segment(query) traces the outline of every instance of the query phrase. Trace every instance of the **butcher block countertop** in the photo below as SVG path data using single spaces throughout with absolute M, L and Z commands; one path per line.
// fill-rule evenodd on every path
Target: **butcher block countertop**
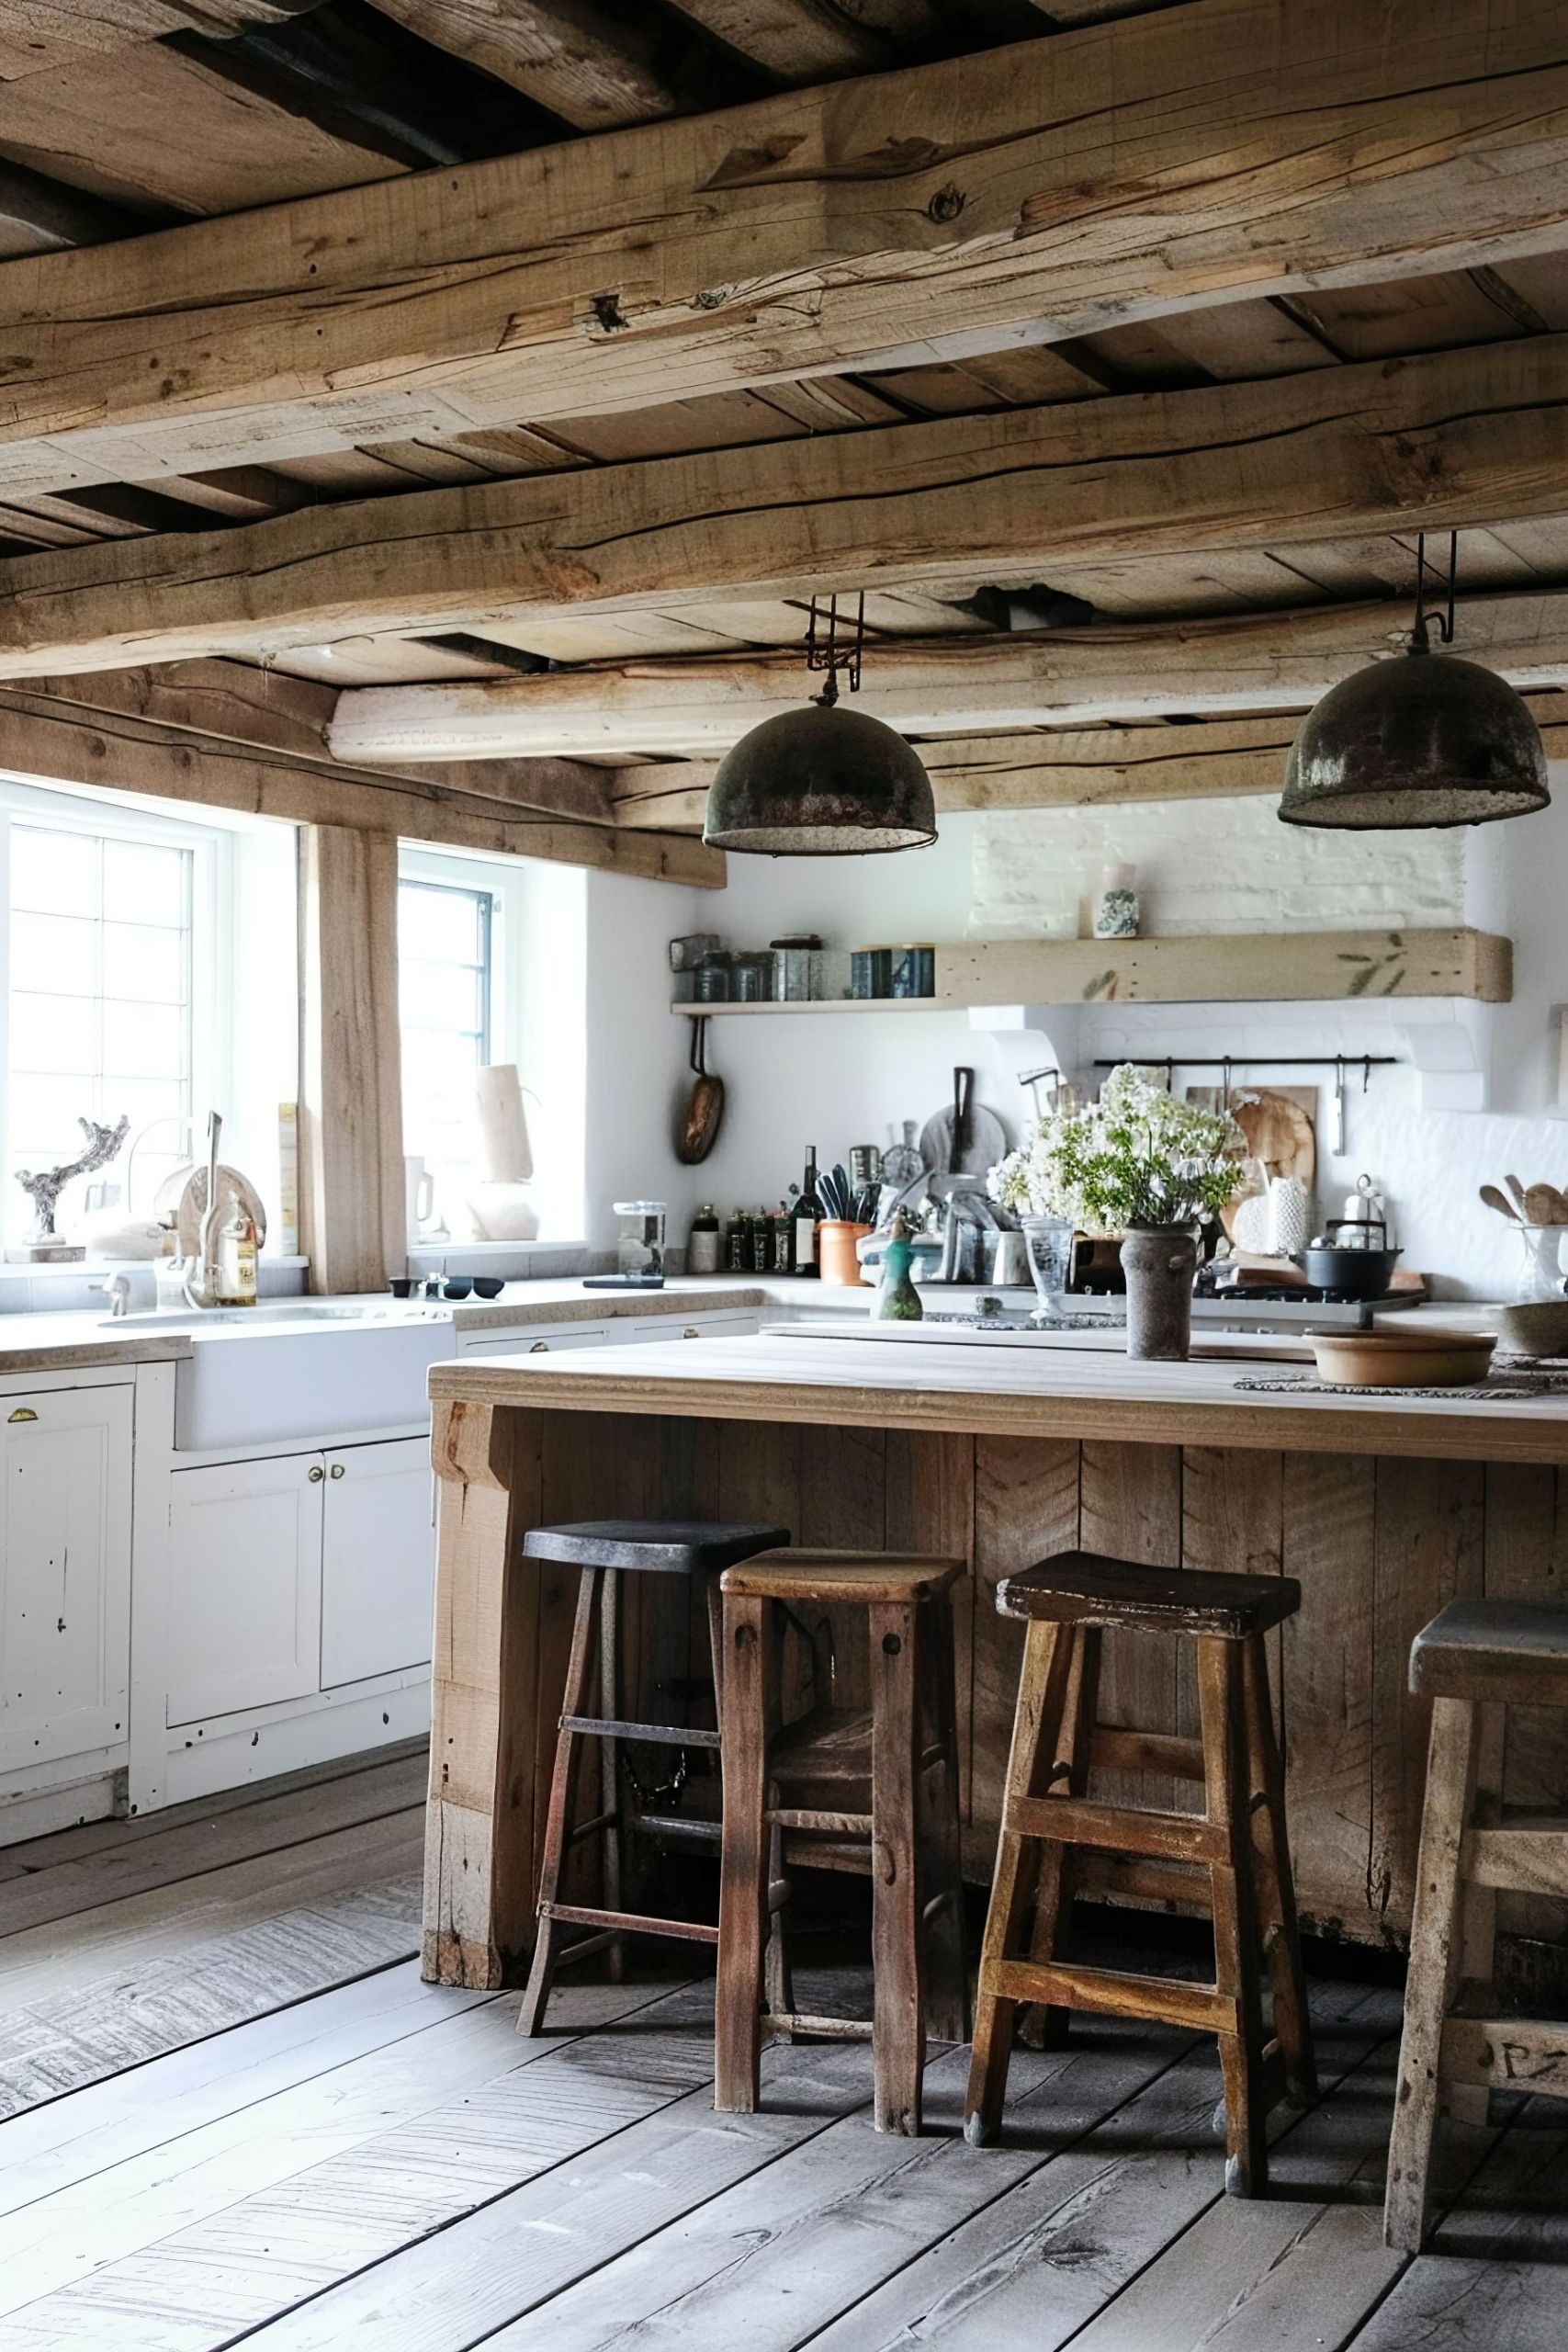
M 1481 1399 L 1474 1396 L 1287 1395 L 1241 1386 L 1242 1382 L 1313 1376 L 1312 1365 L 1231 1358 L 1175 1364 L 1131 1362 L 1117 1353 L 982 1346 L 795 1336 L 785 1329 L 737 1340 L 606 1348 L 545 1359 L 467 1359 L 434 1365 L 428 1388 L 434 1402 L 1049 1437 L 1093 1436 L 1143 1442 L 1547 1464 L 1568 1462 L 1568 1394 Z

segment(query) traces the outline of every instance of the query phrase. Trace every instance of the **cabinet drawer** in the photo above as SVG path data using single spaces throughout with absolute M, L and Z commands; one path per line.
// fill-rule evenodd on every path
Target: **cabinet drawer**
M 168 1721 L 171 1725 L 314 1693 L 319 1687 L 323 1468 L 322 1455 L 311 1453 L 173 1473 L 168 1615 Z
M 432 1654 L 434 1539 L 430 1448 L 424 1440 L 414 1440 L 343 1448 L 325 1453 L 320 1683 L 325 1689 L 426 1662 Z
M 458 1354 L 511 1357 L 558 1351 L 576 1348 L 603 1345 L 613 1333 L 607 1325 L 547 1324 L 503 1329 L 468 1335 L 459 1342 Z
M 760 1329 L 760 1316 L 755 1309 L 737 1309 L 685 1314 L 675 1313 L 629 1321 L 620 1328 L 623 1343 L 664 1342 L 716 1336 L 739 1337 L 755 1333 Z

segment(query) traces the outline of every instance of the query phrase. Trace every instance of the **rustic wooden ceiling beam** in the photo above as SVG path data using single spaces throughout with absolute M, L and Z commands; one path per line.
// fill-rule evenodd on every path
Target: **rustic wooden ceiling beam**
M 1034 634 L 881 641 L 867 655 L 856 707 L 914 738 L 992 735 L 1045 725 L 1083 729 L 1169 716 L 1302 710 L 1367 662 L 1399 652 L 1409 641 L 1410 608 L 1396 600 L 1179 620 L 1107 624 Z M 718 756 L 755 723 L 800 703 L 811 686 L 797 652 L 788 649 L 730 656 L 642 660 L 486 684 L 355 688 L 340 695 L 331 734 L 339 755 L 366 762 L 589 753 L 632 762 L 644 755 Z M 1532 690 L 1568 688 L 1568 589 L 1467 597 L 1461 607 L 1457 650 Z
M 0 84 L 65 65 L 105 58 L 126 49 L 185 32 L 217 38 L 240 35 L 255 27 L 277 24 L 321 5 L 321 0 L 0 0 Z
M 500 8 L 488 0 L 373 0 L 373 5 L 422 39 L 519 90 L 569 124 L 586 131 L 608 130 L 686 111 L 681 95 L 659 62 L 656 41 L 628 17 L 619 17 L 592 0 L 509 0 Z
M 602 825 L 616 821 L 606 771 L 558 757 L 442 764 L 400 763 L 394 774 L 374 773 L 335 761 L 327 741 L 336 689 L 229 662 L 214 661 L 32 681 L 29 692 L 39 702 L 83 719 L 91 712 L 189 735 L 199 747 L 219 742 L 276 754 L 292 763 L 333 767 L 336 781 L 437 786 L 443 795 L 506 804 L 509 809 Z
M 938 815 L 1271 795 L 1280 791 L 1286 755 L 1301 722 L 1301 713 L 1224 719 L 1177 726 L 1153 724 L 923 741 L 919 752 L 932 782 Z M 696 760 L 640 763 L 607 770 L 616 823 L 627 828 L 700 832 L 716 762 Z M 1551 760 L 1568 758 L 1568 694 L 1541 694 L 1527 697 Z
M 893 58 L 888 40 L 829 0 L 671 0 L 682 15 L 761 67 L 776 82 L 796 85 L 886 67 Z
M 1568 476 L 1568 334 L 1272 379 L 943 420 L 309 508 L 248 526 L 28 554 L 0 564 L 0 676 L 124 666 L 214 652 L 266 655 L 352 634 L 477 632 L 552 613 L 671 609 L 728 595 L 802 597 L 818 590 L 1036 579 L 1055 568 L 1248 548 L 1533 516 Z
M 1568 208 L 1568 30 L 1556 9 L 1498 10 L 1490 0 L 1427 0 L 1418 41 L 1404 39 L 1397 0 L 1325 12 L 1279 0 L 1192 0 L 1178 9 L 711 114 L 463 166 L 153 234 L 101 253 L 58 254 L 0 269 L 0 490 L 214 469 L 373 442 L 635 408 L 753 383 L 919 362 L 1084 334 L 1109 323 L 1315 285 L 1391 278 L 1551 249 Z
M 0 690 L 0 765 L 12 775 L 98 786 L 202 806 L 228 808 L 299 823 L 339 825 L 483 852 L 522 855 L 701 888 L 723 888 L 725 858 L 686 837 L 577 823 L 406 776 L 373 777 L 220 738 L 208 738 L 112 710 L 87 709 L 22 691 Z

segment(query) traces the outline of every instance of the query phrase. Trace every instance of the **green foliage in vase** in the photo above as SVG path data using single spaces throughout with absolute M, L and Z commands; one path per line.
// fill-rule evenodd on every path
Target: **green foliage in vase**
M 1210 1219 L 1233 1198 L 1244 1182 L 1245 1138 L 1227 1111 L 1207 1111 L 1175 1098 L 1155 1071 L 1128 1062 L 1110 1073 L 1097 1103 L 1080 1112 L 1047 1113 L 1018 1149 L 988 1172 L 990 1196 L 1017 1214 L 1068 1216 L 1088 1234 L 1120 1234 L 1134 1226 L 1187 1225 Z

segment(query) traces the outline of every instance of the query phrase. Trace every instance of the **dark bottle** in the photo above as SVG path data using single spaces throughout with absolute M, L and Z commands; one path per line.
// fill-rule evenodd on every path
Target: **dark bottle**
M 794 1272 L 794 1228 L 791 1204 L 786 1200 L 781 1200 L 775 1221 L 774 1271 L 782 1275 Z
M 725 1271 L 739 1273 L 750 1270 L 750 1248 L 748 1222 L 744 1212 L 738 1207 L 732 1214 L 727 1225 L 725 1235 Z
M 815 1146 L 807 1148 L 804 1178 L 800 1194 L 795 1204 L 793 1224 L 795 1272 L 803 1277 L 818 1278 L 819 1271 L 817 1256 L 817 1228 L 823 1216 L 823 1209 L 817 1189 L 817 1155 Z
M 772 1243 L 771 1220 L 765 1211 L 758 1211 L 749 1218 L 750 1253 L 750 1271 L 761 1274 L 770 1272 L 772 1264 Z

